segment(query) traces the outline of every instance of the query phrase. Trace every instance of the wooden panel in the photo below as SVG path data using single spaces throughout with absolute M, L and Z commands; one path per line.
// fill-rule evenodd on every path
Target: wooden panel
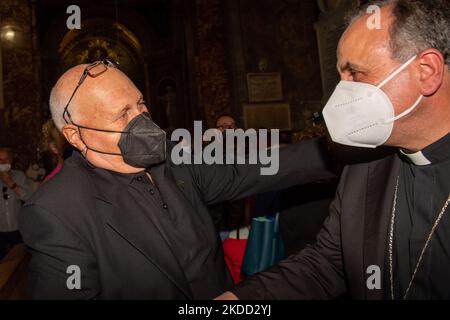
M 26 290 L 26 280 L 27 270 L 30 258 L 30 255 L 27 250 L 25 245 L 19 244 L 12 248 L 10 251 L 0 263 L 0 300 L 17 300 L 26 298 L 25 292 Z

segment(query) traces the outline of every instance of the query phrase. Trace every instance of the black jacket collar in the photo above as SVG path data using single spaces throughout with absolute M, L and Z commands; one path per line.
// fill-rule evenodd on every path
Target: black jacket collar
M 398 155 L 393 155 L 381 160 L 377 161 L 370 164 L 368 170 L 368 180 L 365 206 L 364 225 L 364 245 L 363 249 L 364 255 L 364 272 L 369 265 L 376 265 L 380 267 L 382 279 L 385 274 L 385 262 L 387 250 L 389 224 L 393 202 L 395 185 L 399 172 L 401 162 Z M 369 290 L 366 285 L 366 299 L 383 299 L 386 290 Z M 382 287 L 384 287 L 384 283 L 381 283 Z
M 116 179 L 132 179 L 137 175 L 133 174 L 121 177 L 110 171 L 96 167 L 91 164 L 78 152 L 74 152 L 72 156 L 66 163 L 70 165 L 80 166 L 89 171 L 91 178 L 91 182 L 95 190 L 95 198 L 107 204 L 110 208 L 107 209 L 108 214 L 107 221 L 107 225 L 120 235 L 124 240 L 128 242 L 139 251 L 164 274 L 189 298 L 193 296 L 189 285 L 184 275 L 183 271 L 163 234 L 158 222 L 151 217 L 135 212 L 131 212 L 119 204 L 125 203 L 130 200 L 123 198 L 127 195 L 122 190 L 122 182 L 110 183 Z M 164 163 L 153 170 L 157 170 L 161 175 L 165 175 L 166 171 Z M 174 194 L 175 200 L 179 194 Z

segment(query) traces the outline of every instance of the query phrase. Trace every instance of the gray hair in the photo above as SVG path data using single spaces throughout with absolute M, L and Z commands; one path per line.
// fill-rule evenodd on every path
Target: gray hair
M 402 62 L 417 54 L 421 51 L 429 48 L 433 48 L 440 51 L 444 58 L 447 66 L 450 70 L 450 0 L 379 0 L 370 2 L 369 5 L 376 5 L 380 7 L 388 6 L 392 6 L 394 21 L 390 29 L 390 46 L 393 58 Z M 347 19 L 348 24 L 367 14 L 367 4 L 350 13 Z
M 64 92 L 64 90 L 61 90 L 61 85 L 58 81 L 57 83 L 52 89 L 50 94 L 49 105 L 52 118 L 57 129 L 61 131 L 66 122 L 63 117 L 64 109 L 68 101 L 69 97 Z M 72 100 L 69 106 L 69 110 L 72 117 L 75 121 L 80 121 L 80 114 L 76 105 L 76 101 Z M 70 95 L 72 92 L 70 90 Z
M 65 124 L 66 123 L 63 118 L 63 113 L 65 105 L 68 102 L 64 100 L 64 99 L 63 95 L 59 91 L 56 85 L 52 88 L 51 92 L 49 102 L 50 109 L 52 117 L 52 119 L 54 122 L 59 131 L 62 131 L 62 128 Z

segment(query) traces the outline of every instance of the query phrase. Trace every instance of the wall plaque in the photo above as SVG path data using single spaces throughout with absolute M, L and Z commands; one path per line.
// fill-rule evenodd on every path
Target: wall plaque
M 249 104 L 244 104 L 243 109 L 244 125 L 246 129 L 252 128 L 255 129 L 259 129 L 263 128 L 270 129 L 291 130 L 291 114 L 290 107 L 289 103 L 279 102 L 281 103 L 271 103 Z
M 248 73 L 247 76 L 248 94 L 249 98 L 249 102 L 262 102 L 279 101 L 283 100 L 283 96 L 281 78 L 281 73 Z

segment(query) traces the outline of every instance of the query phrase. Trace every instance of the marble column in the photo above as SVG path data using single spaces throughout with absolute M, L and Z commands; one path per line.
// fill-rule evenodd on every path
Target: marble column
M 214 121 L 219 114 L 231 112 L 231 99 L 230 84 L 227 61 L 228 55 L 226 27 L 224 15 L 223 0 L 196 0 L 196 26 L 195 30 L 196 34 L 197 52 L 197 78 L 199 102 L 204 110 L 204 116 L 208 127 L 214 126 Z
M 0 5 L 0 24 L 14 30 L 14 36 L 9 38 L 2 37 L 3 96 L 4 100 L 2 115 L 2 131 L 4 142 L 12 146 L 16 154 L 15 165 L 18 169 L 26 170 L 30 163 L 37 161 L 37 147 L 39 142 L 42 123 L 42 112 L 40 108 L 38 84 L 38 67 L 36 57 L 36 46 L 33 1 L 29 0 L 1 0 Z

